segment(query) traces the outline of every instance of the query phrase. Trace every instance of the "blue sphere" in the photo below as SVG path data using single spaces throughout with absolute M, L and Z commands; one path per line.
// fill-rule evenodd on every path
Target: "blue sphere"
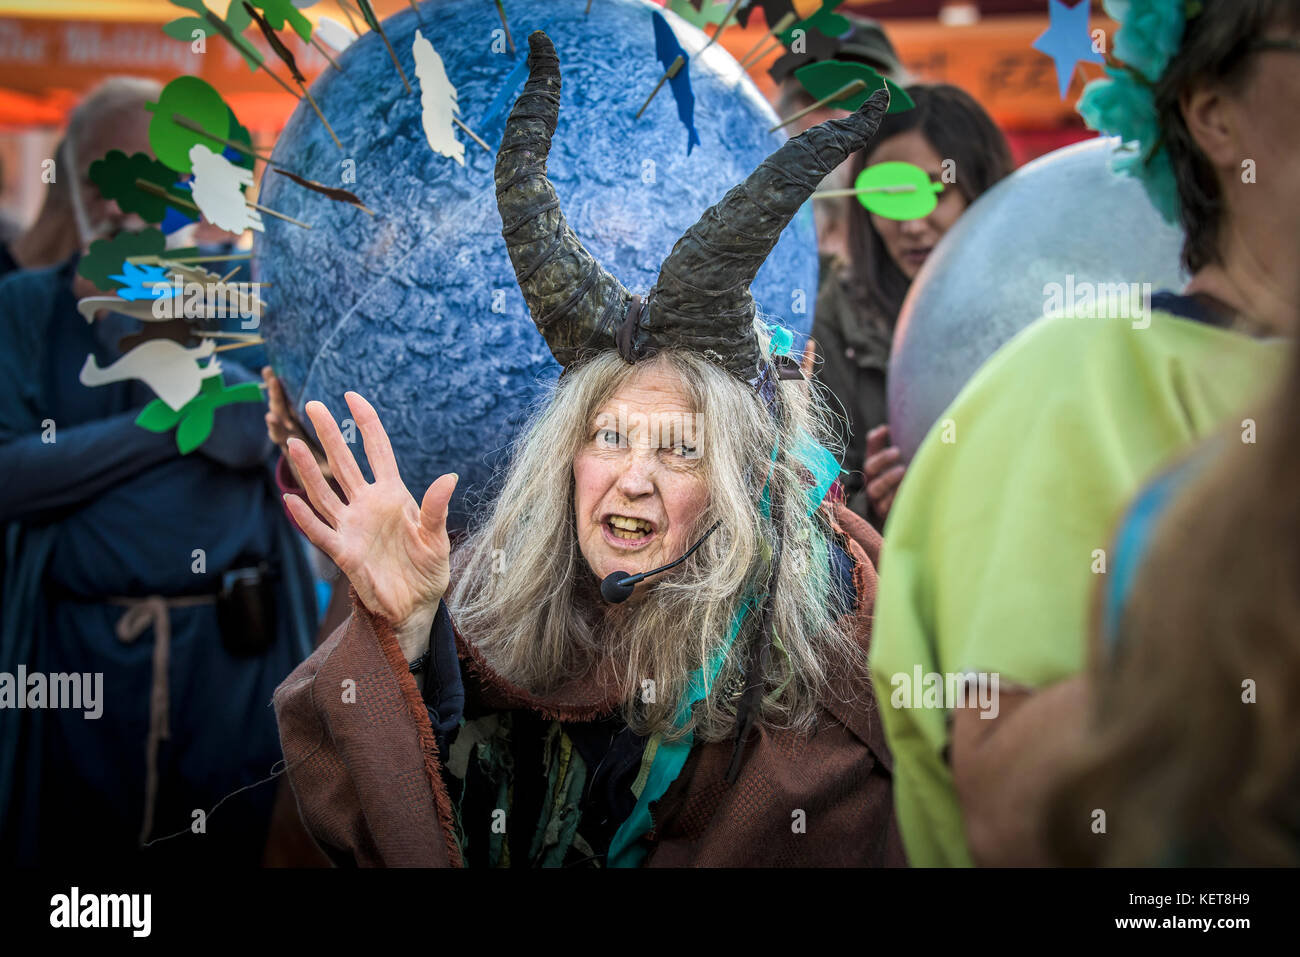
M 661 9 L 643 0 L 599 0 L 586 15 L 586 0 L 511 0 L 506 5 L 515 51 L 506 44 L 495 4 L 484 0 L 441 0 L 395 14 L 382 24 L 413 91 L 408 93 L 379 34 L 364 33 L 312 85 L 313 96 L 344 146 L 342 153 L 305 99 L 297 108 L 276 144 L 272 160 L 297 174 L 355 192 L 375 215 L 327 198 L 268 171 L 258 202 L 310 225 L 308 229 L 268 216 L 254 249 L 259 278 L 269 284 L 264 331 L 275 368 L 299 414 L 310 399 L 322 400 L 349 434 L 344 392 L 355 389 L 375 406 L 391 438 L 403 478 L 418 502 L 433 479 L 452 470 L 461 477 L 448 522 L 457 529 L 495 492 L 495 479 L 524 420 L 560 372 L 524 305 L 502 237 L 493 176 L 496 147 L 522 81 L 503 92 L 508 76 L 526 56 L 528 33 L 544 28 L 559 53 L 564 90 L 548 168 L 570 225 L 587 248 L 633 292 L 648 292 L 673 245 L 686 229 L 783 142 L 784 134 L 769 132 L 776 115 L 728 52 L 697 29 L 663 10 L 688 55 L 700 143 L 687 155 L 687 132 L 667 83 L 638 120 L 633 117 L 664 71 L 655 54 L 652 14 Z M 796 350 L 811 325 L 819 266 L 811 208 L 805 203 L 758 274 L 752 290 L 761 312 L 796 332 Z M 441 55 L 465 124 L 494 149 L 489 153 L 458 130 L 465 147 L 464 165 L 432 151 L 425 137 L 412 46 L 417 29 Z M 368 473 L 358 432 L 353 452 Z

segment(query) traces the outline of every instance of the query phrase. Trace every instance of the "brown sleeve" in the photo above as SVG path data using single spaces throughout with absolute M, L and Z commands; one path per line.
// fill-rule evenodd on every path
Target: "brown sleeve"
M 436 743 L 427 711 L 388 620 L 370 614 L 351 588 L 352 614 L 275 692 L 274 703 L 289 778 L 306 828 L 334 863 L 367 866 L 461 866 L 450 800 L 443 783 Z

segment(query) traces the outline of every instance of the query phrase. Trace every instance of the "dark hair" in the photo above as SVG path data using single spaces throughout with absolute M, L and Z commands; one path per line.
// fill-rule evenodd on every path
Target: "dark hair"
M 1187 22 L 1181 45 L 1155 87 L 1156 108 L 1163 139 L 1174 172 L 1180 204 L 1180 213 L 1185 235 L 1182 257 L 1185 267 L 1193 273 L 1219 260 L 1219 236 L 1222 213 L 1222 195 L 1214 169 L 1193 140 L 1182 114 L 1180 99 L 1185 92 L 1201 84 L 1220 86 L 1237 93 L 1251 77 L 1256 61 L 1250 54 L 1254 44 L 1271 26 L 1286 25 L 1300 29 L 1300 1 L 1288 0 L 1203 0 L 1202 10 Z
M 955 185 L 969 204 L 1012 171 L 1015 165 L 1006 139 L 986 111 L 969 94 L 954 86 L 942 84 L 915 84 L 906 88 L 916 107 L 912 110 L 886 115 L 870 145 L 853 156 L 852 175 L 855 179 L 866 165 L 869 155 L 889 138 L 918 129 L 940 156 L 955 160 L 958 173 Z M 848 241 L 852 275 L 851 287 L 855 298 L 865 307 L 878 312 L 892 327 L 911 282 L 890 257 L 865 208 L 855 201 L 849 203 Z
M 1257 416 L 1258 442 L 1246 443 L 1235 420 L 1220 435 L 1218 445 L 1191 453 L 1210 460 L 1160 515 L 1117 627 L 1116 654 L 1095 657 L 1092 666 L 1092 721 L 1084 749 L 1058 783 L 1047 805 L 1044 830 L 1058 863 L 1075 865 L 1176 866 L 1300 865 L 1300 752 L 1294 739 L 1300 720 L 1300 369 L 1300 347 L 1292 346 L 1291 368 L 1280 389 L 1245 413 Z M 1105 809 L 1109 828 L 1101 835 L 1089 827 L 1094 809 Z M 1102 588 L 1093 607 L 1094 628 L 1104 624 Z M 1244 700 L 1243 680 L 1253 679 L 1258 703 Z

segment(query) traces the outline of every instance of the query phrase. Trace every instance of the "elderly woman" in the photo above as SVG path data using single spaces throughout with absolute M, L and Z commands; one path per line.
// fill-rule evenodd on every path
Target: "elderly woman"
M 864 667 L 879 538 L 856 516 L 821 501 L 836 471 L 819 438 L 831 432 L 781 341 L 759 336 L 748 285 L 783 228 L 825 174 L 870 139 L 889 101 L 882 90 L 856 114 L 793 138 L 679 240 L 646 300 L 631 294 L 584 249 L 565 222 L 544 166 L 559 109 L 559 60 L 541 32 L 530 36 L 530 78 L 508 121 L 495 171 L 504 236 L 529 308 L 564 372 L 549 404 L 521 438 L 501 495 L 486 518 L 453 552 L 444 524 L 455 475 L 434 481 L 419 506 L 405 489 L 379 418 L 359 394 L 346 395 L 376 479 L 366 482 L 327 410 L 317 401 L 306 406 L 343 497 L 335 494 L 302 441 L 288 448 L 311 504 L 285 496 L 296 522 L 352 580 L 353 615 L 277 691 L 276 708 L 290 777 L 308 830 L 335 861 L 369 864 L 480 866 L 854 864 L 902 863 L 890 797 L 890 766 Z

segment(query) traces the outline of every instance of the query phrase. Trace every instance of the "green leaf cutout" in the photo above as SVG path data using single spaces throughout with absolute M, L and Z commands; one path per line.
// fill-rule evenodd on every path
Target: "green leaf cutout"
M 851 112 L 857 110 L 870 96 L 883 85 L 889 89 L 891 99 L 888 113 L 897 113 L 913 109 L 915 104 L 905 90 L 870 67 L 860 63 L 831 60 L 806 65 L 794 71 L 794 75 L 811 95 L 818 101 L 832 95 L 854 80 L 861 79 L 866 83 L 866 87 L 858 93 L 835 102 L 834 107 Z
M 927 172 L 919 167 L 905 162 L 884 162 L 867 167 L 861 171 L 854 184 L 858 200 L 868 211 L 885 218 L 902 221 L 918 219 L 929 215 L 937 206 L 937 194 L 945 189 L 942 184 L 933 182 Z

